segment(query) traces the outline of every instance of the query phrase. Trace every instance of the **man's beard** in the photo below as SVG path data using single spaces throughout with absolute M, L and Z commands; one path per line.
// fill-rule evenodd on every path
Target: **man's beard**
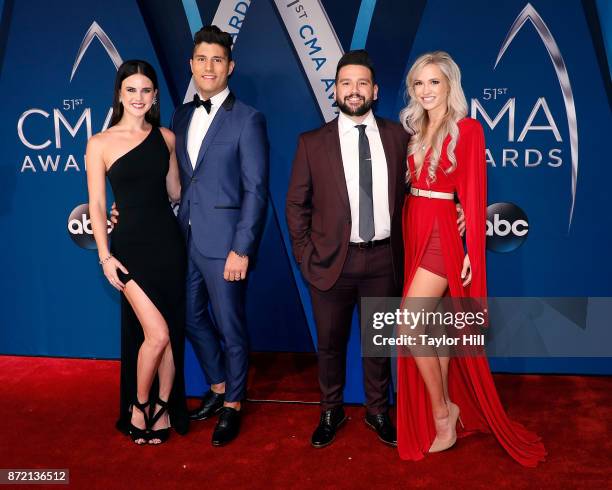
M 368 113 L 371 108 L 373 104 L 373 99 L 367 99 L 363 96 L 359 96 L 363 102 L 357 108 L 353 109 L 348 104 L 343 101 L 336 99 L 337 104 L 340 110 L 345 114 L 351 116 L 355 116 L 359 117 L 364 115 Z M 344 97 L 344 100 L 354 96 L 354 94 Z

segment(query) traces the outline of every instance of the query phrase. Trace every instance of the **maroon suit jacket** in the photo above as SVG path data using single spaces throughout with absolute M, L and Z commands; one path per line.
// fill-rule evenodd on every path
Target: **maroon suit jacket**
M 286 203 L 286 216 L 294 255 L 306 280 L 313 286 L 321 290 L 329 290 L 339 278 L 347 255 L 351 228 L 351 214 L 341 152 L 337 118 L 320 128 L 300 135 L 292 170 Z M 407 146 L 409 137 L 400 124 L 376 117 L 376 121 L 380 134 L 388 168 L 388 190 L 391 225 L 391 251 L 398 294 L 402 287 L 403 273 L 402 208 L 404 200 Z

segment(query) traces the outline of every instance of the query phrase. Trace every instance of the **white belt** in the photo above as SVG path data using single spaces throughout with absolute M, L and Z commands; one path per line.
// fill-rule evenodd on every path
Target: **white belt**
M 424 197 L 436 199 L 454 200 L 454 193 L 439 192 L 430 190 L 425 190 L 412 187 L 410 189 L 410 193 L 415 196 L 420 197 Z

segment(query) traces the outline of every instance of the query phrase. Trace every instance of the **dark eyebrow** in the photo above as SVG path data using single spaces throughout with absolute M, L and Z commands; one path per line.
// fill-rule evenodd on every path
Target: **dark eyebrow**
M 351 81 L 353 79 L 347 78 L 342 78 L 338 80 L 338 84 L 339 83 L 347 81 Z M 358 78 L 357 81 L 360 82 L 365 81 L 371 83 L 371 80 L 366 78 Z
M 220 56 L 214 55 L 215 56 L 211 56 L 210 59 L 226 59 L 228 58 L 224 56 Z M 206 58 L 207 56 L 203 54 L 197 54 L 196 53 L 195 58 Z

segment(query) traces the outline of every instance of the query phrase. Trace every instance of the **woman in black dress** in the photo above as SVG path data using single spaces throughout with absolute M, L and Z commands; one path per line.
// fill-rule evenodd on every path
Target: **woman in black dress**
M 90 218 L 103 272 L 111 285 L 121 292 L 121 380 L 120 413 L 116 428 L 130 435 L 137 444 L 159 444 L 167 439 L 171 424 L 181 435 L 188 431 L 188 420 L 183 373 L 184 337 L 185 244 L 169 202 L 180 199 L 180 185 L 173 132 L 160 126 L 157 77 L 151 65 L 141 60 L 130 60 L 121 65 L 116 76 L 112 118 L 108 129 L 90 138 L 86 151 Z M 113 231 L 110 251 L 108 245 L 106 203 L 106 176 L 111 184 L 117 208 L 122 216 Z

